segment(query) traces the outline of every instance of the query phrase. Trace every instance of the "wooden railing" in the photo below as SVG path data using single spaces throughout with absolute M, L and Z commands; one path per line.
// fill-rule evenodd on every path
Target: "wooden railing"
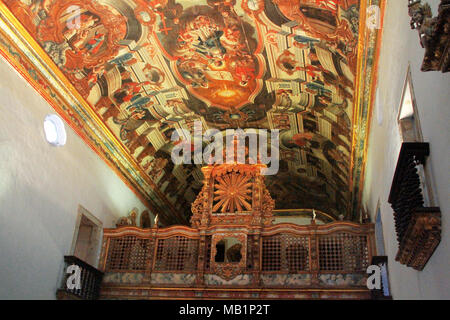
M 243 226 L 235 226 L 232 231 L 216 226 L 203 231 L 182 226 L 160 229 L 142 229 L 134 227 L 124 227 L 116 229 L 105 229 L 100 267 L 105 273 L 104 286 L 111 288 L 115 286 L 134 286 L 192 288 L 219 287 L 274 288 L 363 288 L 368 292 L 366 288 L 367 270 L 375 250 L 372 224 L 360 225 L 348 222 L 335 222 L 330 224 L 302 226 L 291 224 L 280 224 L 258 230 L 249 230 Z M 243 263 L 221 265 L 214 260 L 212 246 L 215 237 L 222 232 L 238 237 L 245 244 L 242 250 Z
M 99 271 L 94 267 L 74 256 L 65 256 L 64 259 L 65 265 L 64 272 L 65 274 L 60 288 L 57 293 L 57 297 L 62 300 L 67 299 L 95 300 L 99 298 L 100 288 L 103 276 L 103 272 Z M 79 289 L 74 288 L 72 289 L 68 287 L 67 282 L 68 278 L 72 275 L 66 272 L 67 268 L 72 265 L 74 265 L 79 268 L 80 272 L 80 278 Z
M 430 148 L 428 143 L 403 143 L 401 149 L 389 197 L 389 201 L 394 211 L 395 227 L 400 248 L 395 259 L 401 263 L 418 270 L 422 270 L 438 245 L 441 237 L 441 218 L 440 209 L 436 207 L 424 207 L 424 191 L 422 186 L 427 184 L 419 174 L 419 166 L 426 166 L 426 160 L 430 153 Z

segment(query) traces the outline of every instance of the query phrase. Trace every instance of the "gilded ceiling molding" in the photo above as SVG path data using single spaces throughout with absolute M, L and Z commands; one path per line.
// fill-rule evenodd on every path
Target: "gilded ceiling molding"
M 356 92 L 354 112 L 354 117 L 352 163 L 352 175 L 350 185 L 353 185 L 352 196 L 352 205 L 351 216 L 346 217 L 350 220 L 360 220 L 360 209 L 364 180 L 368 148 L 368 142 L 373 106 L 377 83 L 377 73 L 379 57 L 381 45 L 384 15 L 386 0 L 368 0 L 362 3 L 361 11 L 360 26 L 358 60 L 358 72 L 355 92 Z M 377 28 L 368 28 L 366 20 L 367 16 L 367 8 L 377 5 L 380 9 L 379 23 Z
M 128 154 L 110 131 L 92 110 L 89 105 L 79 94 L 48 56 L 12 14 L 2 1 L 0 1 L 0 53 L 14 68 L 52 107 L 94 152 L 98 154 L 119 177 L 139 198 L 150 210 L 160 214 L 163 222 L 167 221 L 167 213 L 171 212 L 177 217 L 182 218 L 151 180 L 144 176 L 142 170 Z

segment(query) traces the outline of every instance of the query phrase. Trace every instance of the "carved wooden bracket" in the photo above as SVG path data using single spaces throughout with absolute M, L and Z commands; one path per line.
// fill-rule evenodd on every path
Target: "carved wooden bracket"
M 439 71 L 446 72 L 450 71 L 450 0 L 442 0 L 439 6 L 438 12 L 438 16 L 433 18 L 432 15 L 430 6 L 426 3 L 422 5 L 421 0 L 408 0 L 409 13 L 411 20 L 411 29 L 418 29 L 421 44 L 425 49 L 425 55 L 421 70 L 424 71 Z
M 440 241 L 441 237 L 441 216 L 439 208 L 423 207 L 424 203 L 419 174 L 418 175 L 417 165 L 425 165 L 426 159 L 430 152 L 429 143 L 403 143 L 401 149 L 397 166 L 389 197 L 389 202 L 392 206 L 394 213 L 395 224 L 399 246 L 399 250 L 395 259 L 399 262 L 420 271 L 424 268 L 426 264 L 434 252 Z
M 399 262 L 415 269 L 421 271 L 424 267 L 440 242 L 441 238 L 441 214 L 439 208 L 416 208 L 413 213 L 408 228 L 402 241 L 398 252 L 396 258 Z

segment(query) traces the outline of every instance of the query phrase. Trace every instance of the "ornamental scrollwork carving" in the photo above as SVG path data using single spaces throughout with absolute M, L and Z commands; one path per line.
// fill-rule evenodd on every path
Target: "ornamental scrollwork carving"
M 411 20 L 410 24 L 412 29 L 416 29 L 419 31 L 421 42 L 422 47 L 427 47 L 427 43 L 429 42 L 431 37 L 433 33 L 433 29 L 436 23 L 432 16 L 431 8 L 428 3 L 422 4 L 418 1 L 409 4 L 409 13 Z
M 207 200 L 207 196 L 208 194 L 206 186 L 204 186 L 197 197 L 193 203 L 191 207 L 191 210 L 193 214 L 190 221 L 192 227 L 197 228 L 201 225 L 202 216 L 203 214 L 205 201 Z
M 137 218 L 137 209 L 133 209 L 127 216 L 119 218 L 119 219 L 116 224 L 117 229 L 118 228 L 120 227 L 131 226 L 137 226 L 136 220 Z
M 264 187 L 263 189 L 262 208 L 262 214 L 264 218 L 268 218 L 272 220 L 269 221 L 272 221 L 273 220 L 272 215 L 272 213 L 275 207 L 275 202 L 272 198 L 268 190 Z
M 425 55 L 422 67 L 422 71 L 437 71 L 448 72 L 450 69 L 450 55 L 449 51 L 450 35 L 450 0 L 442 0 L 439 6 L 437 17 L 433 17 L 432 14 L 431 8 L 428 3 L 421 4 L 421 0 L 410 0 L 408 6 L 408 13 L 411 18 L 410 24 L 412 29 L 418 30 L 421 45 L 425 50 Z

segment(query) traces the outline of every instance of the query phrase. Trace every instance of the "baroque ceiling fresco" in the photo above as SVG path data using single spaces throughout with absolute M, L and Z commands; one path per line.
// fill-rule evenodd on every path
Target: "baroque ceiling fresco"
M 144 195 L 167 223 L 187 223 L 191 205 L 202 186 L 203 178 L 200 165 L 174 165 L 170 157 L 171 151 L 179 141 L 171 142 L 172 133 L 183 128 L 192 132 L 194 121 L 201 121 L 204 129 L 280 129 L 280 169 L 278 174 L 266 177 L 266 184 L 279 209 L 314 208 L 335 216 L 352 217 L 354 211 L 356 159 L 362 157 L 354 149 L 361 144 L 354 130 L 361 119 L 357 78 L 364 72 L 361 66 L 361 0 L 97 0 L 2 0 L 12 14 L 47 55 L 90 108 L 100 127 L 109 133 L 136 168 L 136 175 L 126 177 L 133 188 L 144 180 L 150 187 Z M 173 217 L 161 213 L 173 210 Z M 84 126 L 82 118 L 78 126 Z

